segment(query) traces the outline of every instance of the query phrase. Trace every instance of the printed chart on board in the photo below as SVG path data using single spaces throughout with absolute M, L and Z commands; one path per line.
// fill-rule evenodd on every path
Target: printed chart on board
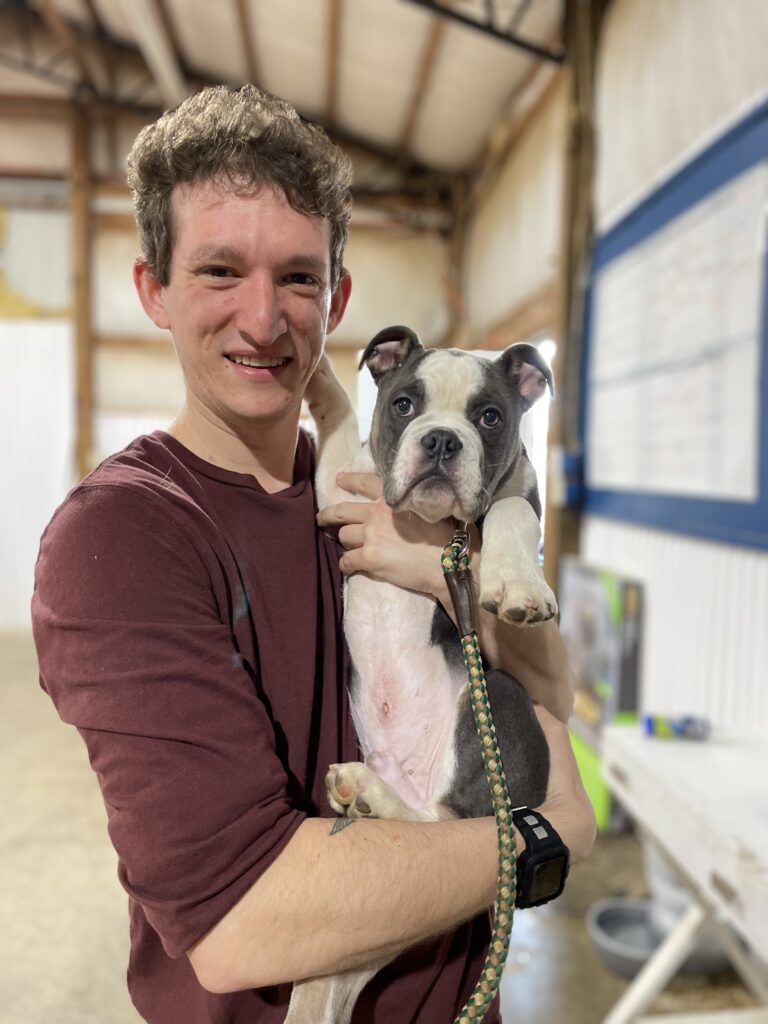
M 605 265 L 593 284 L 593 321 L 590 366 L 590 413 L 587 440 L 587 485 L 595 489 L 640 491 L 735 501 L 755 501 L 758 493 L 760 356 L 768 195 L 768 161 L 763 161 L 694 205 L 645 240 Z

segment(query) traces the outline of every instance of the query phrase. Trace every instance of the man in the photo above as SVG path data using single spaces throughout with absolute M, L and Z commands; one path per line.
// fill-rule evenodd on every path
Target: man
M 128 161 L 142 248 L 133 273 L 140 300 L 154 324 L 171 331 L 186 382 L 186 403 L 169 430 L 138 439 L 79 484 L 56 513 L 41 542 L 32 610 L 42 681 L 64 720 L 80 729 L 102 787 L 122 883 L 130 895 L 131 953 L 128 981 L 134 1004 L 150 1024 L 249 1024 L 283 1021 L 293 980 L 353 967 L 439 935 L 384 970 L 360 997 L 355 1021 L 431 1023 L 451 1019 L 476 981 L 488 934 L 486 909 L 494 900 L 497 852 L 493 819 L 418 824 L 369 820 L 331 835 L 323 782 L 328 763 L 358 759 L 346 703 L 338 548 L 315 524 L 310 440 L 298 428 L 300 405 L 329 334 L 341 321 L 352 287 L 342 262 L 350 208 L 350 165 L 320 130 L 302 123 L 287 104 L 247 87 L 206 89 L 140 132 Z M 443 598 L 438 554 L 443 530 L 404 524 L 381 502 L 325 509 L 321 521 L 343 526 L 344 572 L 364 571 Z M 569 673 L 556 628 L 517 631 L 485 616 L 481 627 L 488 654 L 522 677 L 535 695 L 564 719 L 570 706 Z M 593 823 L 562 725 L 542 708 L 539 712 L 552 749 L 552 788 L 544 809 L 577 858 L 591 846 Z M 376 477 L 347 478 L 347 487 L 376 498 Z

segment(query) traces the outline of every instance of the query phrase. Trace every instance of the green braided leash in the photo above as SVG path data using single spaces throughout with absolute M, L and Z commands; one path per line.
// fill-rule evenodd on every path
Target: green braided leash
M 471 702 L 487 776 L 497 825 L 499 859 L 497 895 L 494 912 L 494 924 L 490 945 L 479 980 L 464 1007 L 456 1018 L 453 1024 L 465 1024 L 482 1021 L 498 990 L 509 948 L 516 894 L 516 849 L 511 806 L 485 682 L 483 666 L 471 610 L 471 582 L 467 532 L 456 531 L 450 544 L 444 548 L 441 563 L 456 606 L 460 634 L 470 627 L 461 637 L 462 650 L 469 680 Z M 455 594 L 455 581 L 462 575 L 470 604 L 469 618 L 462 619 Z

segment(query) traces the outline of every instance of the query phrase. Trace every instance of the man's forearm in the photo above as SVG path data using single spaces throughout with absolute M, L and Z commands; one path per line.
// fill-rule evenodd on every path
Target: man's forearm
M 358 821 L 333 835 L 329 819 L 305 820 L 275 862 L 220 922 L 188 954 L 202 986 L 214 991 L 233 991 L 321 975 L 370 964 L 455 927 L 494 903 L 498 863 L 496 825 L 493 817 L 424 823 L 377 820 Z M 570 849 L 574 864 L 586 856 L 594 840 L 594 816 L 575 767 L 565 728 L 539 711 L 552 754 L 551 791 L 541 809 Z M 525 842 L 517 835 L 518 854 Z
M 338 971 L 371 963 L 450 929 L 494 903 L 498 859 L 493 818 L 423 823 L 375 820 L 358 821 L 331 836 L 331 822 L 325 819 L 306 819 L 273 864 L 237 904 L 188 954 L 202 986 L 214 991 L 230 991 L 279 983 Z

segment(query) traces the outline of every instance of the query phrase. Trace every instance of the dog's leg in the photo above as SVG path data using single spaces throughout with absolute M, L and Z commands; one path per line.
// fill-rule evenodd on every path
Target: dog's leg
M 315 485 L 319 508 L 340 500 L 354 500 L 348 493 L 341 490 L 336 484 L 336 476 L 340 471 L 354 469 L 366 470 L 370 468 L 369 459 L 363 452 L 359 435 L 357 419 L 350 400 L 335 374 L 326 355 L 323 355 L 308 385 L 305 397 L 317 428 L 317 464 L 315 474 Z
M 325 781 L 329 803 L 336 812 L 351 818 L 377 818 L 408 821 L 433 821 L 436 816 L 427 810 L 417 810 L 407 804 L 393 788 L 361 761 L 330 765 Z
M 285 1019 L 285 1024 L 349 1024 L 358 995 L 370 979 L 392 959 L 386 958 L 364 969 L 352 970 L 333 975 L 296 982 L 293 987 L 288 1013 Z
M 430 812 L 413 810 L 392 789 L 362 762 L 330 765 L 326 778 L 329 803 L 337 812 L 351 818 L 377 817 L 404 820 L 431 820 Z M 367 967 L 294 983 L 286 1024 L 348 1024 L 358 995 L 370 979 L 393 958 L 387 957 Z
M 546 621 L 557 613 L 557 605 L 555 597 L 545 580 L 539 563 L 538 548 L 541 535 L 538 517 L 528 500 L 522 497 L 509 497 L 493 503 L 483 524 L 483 536 L 479 575 L 481 605 L 507 622 L 525 625 Z

